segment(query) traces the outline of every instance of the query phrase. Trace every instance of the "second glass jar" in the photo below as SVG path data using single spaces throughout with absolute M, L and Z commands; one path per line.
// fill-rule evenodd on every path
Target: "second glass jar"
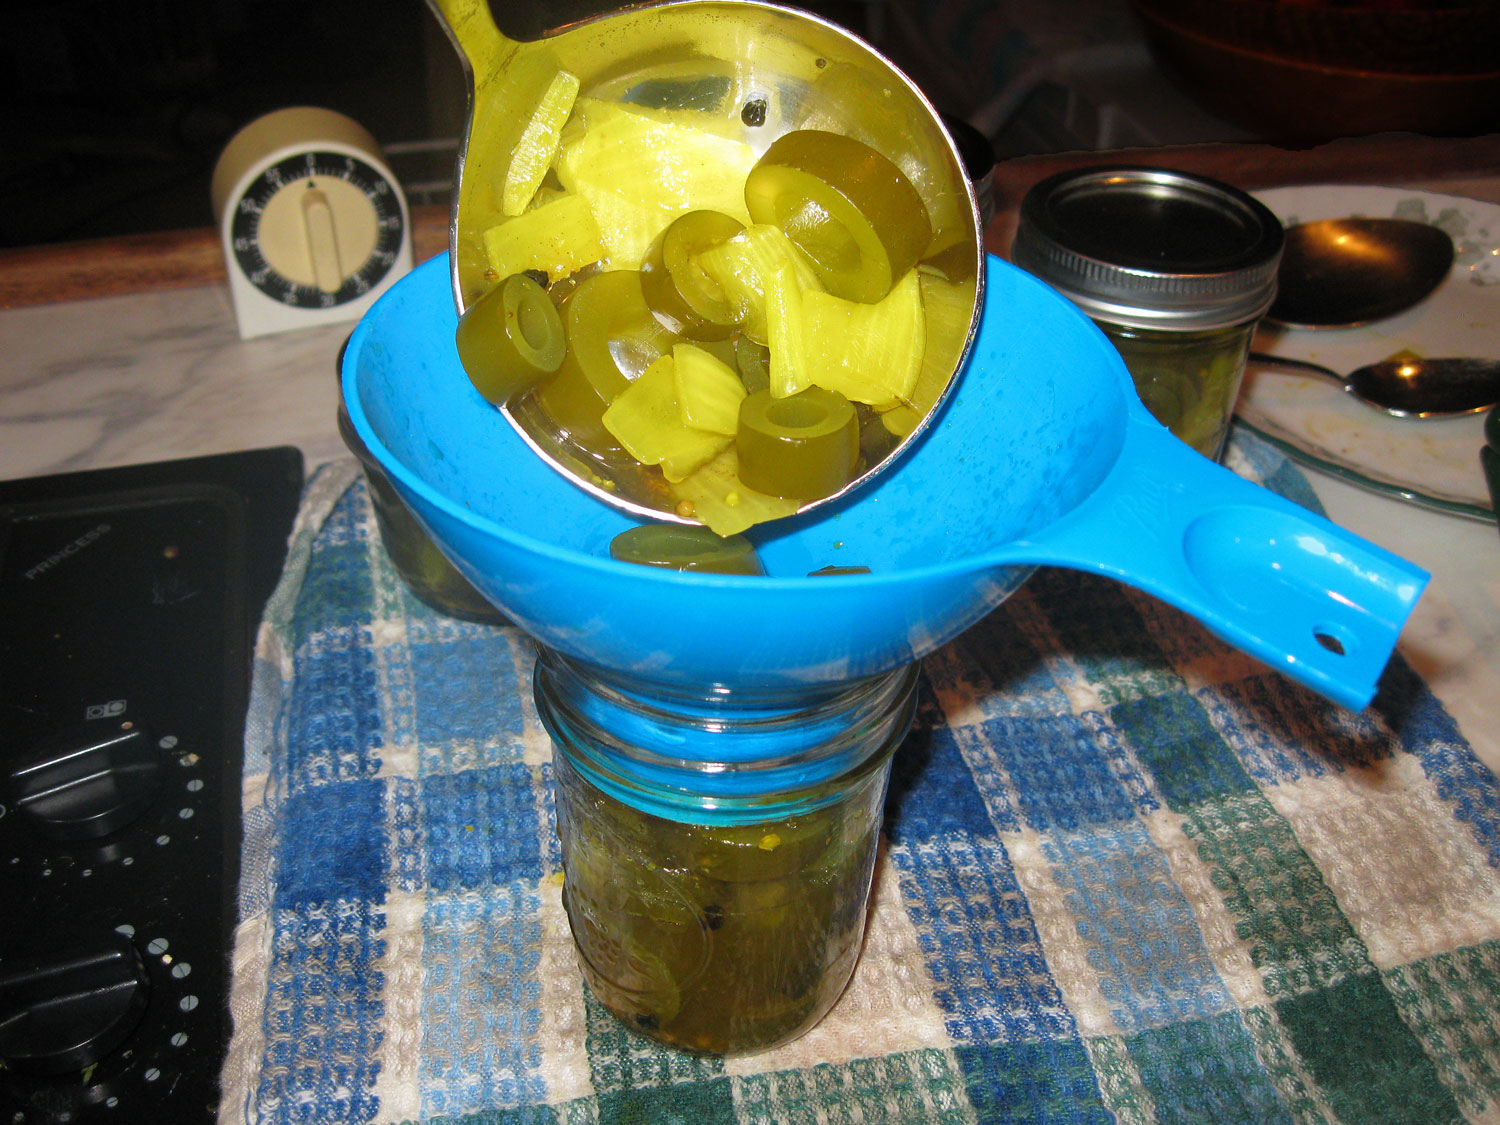
M 1211 460 L 1219 457 L 1230 423 L 1256 326 L 1254 322 L 1198 332 L 1142 328 L 1095 320 L 1116 347 L 1131 374 L 1139 397 L 1155 418 L 1186 443 Z
M 1274 299 L 1283 238 L 1280 220 L 1253 196 L 1213 179 L 1161 168 L 1102 166 L 1058 173 L 1034 185 L 1023 199 L 1011 260 L 1067 296 L 1094 320 L 1119 350 L 1145 407 L 1178 437 L 1211 460 L 1219 457 L 1229 426 L 1255 328 Z

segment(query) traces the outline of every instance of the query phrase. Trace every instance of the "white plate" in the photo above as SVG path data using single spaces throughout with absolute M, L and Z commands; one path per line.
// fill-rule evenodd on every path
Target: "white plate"
M 1255 349 L 1315 361 L 1342 373 L 1406 349 L 1424 356 L 1500 357 L 1500 205 L 1437 193 L 1370 186 L 1318 185 L 1272 189 L 1255 193 L 1285 224 L 1350 216 L 1395 217 L 1431 222 L 1452 235 L 1457 250 L 1454 268 L 1439 289 L 1414 309 L 1375 324 L 1346 329 L 1288 329 L 1265 324 L 1257 334 Z M 1483 414 L 1435 420 L 1399 420 L 1361 403 L 1330 380 L 1251 368 L 1235 411 L 1240 421 L 1301 461 L 1365 487 L 1443 511 L 1479 519 L 1496 519 L 1480 466 Z

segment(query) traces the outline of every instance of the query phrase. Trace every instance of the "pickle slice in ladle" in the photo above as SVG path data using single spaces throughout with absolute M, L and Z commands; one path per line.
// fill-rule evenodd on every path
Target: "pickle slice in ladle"
M 780 399 L 764 391 L 749 395 L 741 405 L 737 440 L 740 479 L 752 489 L 782 498 L 815 499 L 836 493 L 851 481 L 859 459 L 859 426 L 853 405 L 841 395 L 816 386 Z
M 477 390 L 487 399 L 499 406 L 553 374 L 562 364 L 566 348 L 562 319 L 545 290 L 532 277 L 515 273 L 477 300 L 459 320 L 454 337 L 461 362 Z
M 812 129 L 789 132 L 774 142 L 751 170 L 745 188 L 746 205 L 754 222 L 777 225 L 810 259 L 830 294 L 869 304 L 880 300 L 925 252 L 933 236 L 927 211 L 918 191 L 895 163 L 859 140 L 835 133 Z

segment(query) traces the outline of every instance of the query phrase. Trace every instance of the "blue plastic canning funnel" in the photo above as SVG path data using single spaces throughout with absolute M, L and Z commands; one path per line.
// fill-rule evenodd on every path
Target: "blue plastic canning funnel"
M 1208 461 L 1171 436 L 1146 412 L 1116 351 L 1087 318 L 1061 296 L 1005 262 L 989 258 L 984 311 L 965 372 L 937 417 L 896 466 L 832 505 L 752 532 L 768 577 L 688 575 L 612 561 L 607 544 L 634 520 L 584 493 L 540 459 L 466 379 L 454 348 L 455 309 L 446 260 L 437 257 L 406 276 L 367 313 L 350 340 L 343 366 L 344 391 L 354 426 L 434 540 L 473 584 L 537 641 L 578 660 L 671 690 L 717 684 L 773 689 L 833 684 L 901 667 L 958 635 L 1012 593 L 1037 565 L 1056 565 L 1114 576 L 1192 614 L 1223 639 L 1350 709 L 1366 705 L 1428 575 L 1416 567 Z M 807 576 L 829 565 L 869 567 L 870 575 Z

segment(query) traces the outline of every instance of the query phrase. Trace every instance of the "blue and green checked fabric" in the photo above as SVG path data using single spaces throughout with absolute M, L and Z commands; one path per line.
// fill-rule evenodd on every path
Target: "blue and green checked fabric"
M 926 661 L 919 722 L 896 758 L 868 941 L 851 989 L 823 1025 L 785 1049 L 731 1060 L 682 1056 L 627 1033 L 582 987 L 563 910 L 552 816 L 550 748 L 529 698 L 532 645 L 520 632 L 441 618 L 406 593 L 380 548 L 364 486 L 352 461 L 323 468 L 309 485 L 285 577 L 262 628 L 248 733 L 245 860 L 222 1120 L 263 1122 L 744 1122 L 1348 1122 L 1500 1122 L 1500 793 L 1444 709 L 1399 658 L 1370 710 L 1354 716 L 1299 689 L 1149 597 L 1094 576 L 1044 569 L 987 619 Z M 1306 481 L 1271 449 L 1242 433 L 1231 450 L 1235 468 L 1310 503 Z

